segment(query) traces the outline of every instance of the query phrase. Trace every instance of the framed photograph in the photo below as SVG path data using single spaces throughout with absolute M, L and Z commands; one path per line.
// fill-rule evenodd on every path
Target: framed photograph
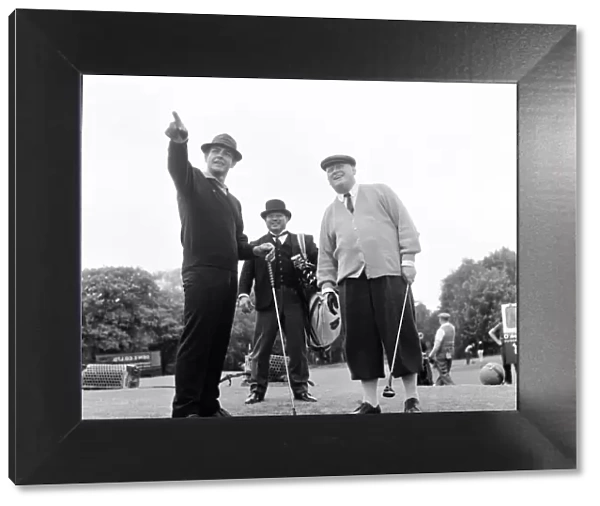
M 10 312 L 10 479 L 17 484 L 129 482 L 558 469 L 576 468 L 575 242 L 576 220 L 576 28 L 572 26 L 67 11 L 15 10 L 10 18 L 11 195 Z M 391 188 L 418 228 L 417 277 L 397 313 L 413 321 L 423 343 L 422 369 L 432 372 L 417 388 L 422 412 L 406 412 L 407 383 L 388 375 L 400 342 L 386 354 L 384 398 L 377 392 L 382 414 L 374 418 L 349 414 L 367 394 L 356 380 L 345 332 L 314 336 L 303 359 L 311 367 L 299 391 L 290 332 L 276 312 L 279 331 L 268 362 L 268 389 L 249 403 L 257 381 L 252 359 L 259 355 L 254 329 L 261 311 L 256 284 L 245 312 L 238 305 L 220 382 L 220 401 L 234 417 L 176 417 L 174 368 L 183 316 L 181 203 L 177 177 L 172 170 L 174 129 L 184 133 L 190 164 L 204 170 L 212 145 L 240 154 L 224 188 L 214 181 L 214 191 L 239 198 L 250 248 L 287 221 L 290 235 L 307 234 L 323 249 L 323 215 L 332 202 L 359 214 L 360 200 L 336 200 L 336 183 L 326 165 L 350 161 L 360 188 Z M 512 350 L 508 359 L 486 335 L 495 318 L 504 324 L 503 338 Z M 428 355 L 451 325 L 453 348 L 444 350 L 450 369 Z M 517 372 L 515 382 L 487 378 L 502 361 Z M 479 360 L 465 362 L 465 349 L 480 346 Z M 461 456 L 450 461 L 438 456 L 449 452 Z

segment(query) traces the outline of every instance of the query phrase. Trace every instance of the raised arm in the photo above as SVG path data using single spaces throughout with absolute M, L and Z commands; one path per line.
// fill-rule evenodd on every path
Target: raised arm
M 488 334 L 498 345 L 502 345 L 502 341 L 497 337 L 496 333 L 499 328 L 500 328 L 501 324 L 499 321 L 488 333 Z
M 178 191 L 183 194 L 187 193 L 192 188 L 193 174 L 193 168 L 189 162 L 187 145 L 188 137 L 188 132 L 177 113 L 173 112 L 174 121 L 171 122 L 165 133 L 170 140 L 168 151 L 168 169 Z

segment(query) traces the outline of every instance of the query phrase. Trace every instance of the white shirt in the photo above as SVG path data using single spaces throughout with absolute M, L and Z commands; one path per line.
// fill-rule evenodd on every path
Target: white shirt
M 279 243 L 282 244 L 286 241 L 288 236 L 288 232 L 287 231 L 283 231 L 279 236 L 277 236 L 271 232 L 270 233 L 271 236 L 278 239 Z
M 355 183 L 351 190 L 347 193 L 350 193 L 353 206 L 355 207 L 355 206 L 357 195 L 359 188 L 359 184 Z M 343 203 L 345 204 L 345 194 L 337 194 L 337 198 Z
M 445 335 L 445 333 L 443 329 L 441 328 L 439 328 L 436 333 L 435 336 L 434 344 L 441 344 L 442 341 Z

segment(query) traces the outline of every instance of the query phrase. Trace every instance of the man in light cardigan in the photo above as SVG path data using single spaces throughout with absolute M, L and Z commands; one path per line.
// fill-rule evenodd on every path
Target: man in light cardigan
M 356 184 L 356 161 L 348 155 L 332 155 L 321 162 L 321 168 L 326 172 L 329 183 L 337 193 L 337 197 L 324 213 L 321 226 L 317 274 L 318 285 L 325 296 L 331 311 L 336 311 L 338 290 L 346 350 L 347 363 L 353 380 L 360 380 L 363 388 L 363 401 L 353 414 L 381 414 L 377 392 L 379 378 L 384 378 L 384 352 L 391 367 L 405 293 L 409 290 L 394 367 L 393 376 L 402 378 L 405 391 L 404 413 L 421 412 L 417 387 L 417 377 L 422 367 L 422 354 L 415 321 L 414 302 L 409 287 L 416 277 L 415 255 L 420 252 L 419 234 L 402 202 L 390 188 L 383 184 Z

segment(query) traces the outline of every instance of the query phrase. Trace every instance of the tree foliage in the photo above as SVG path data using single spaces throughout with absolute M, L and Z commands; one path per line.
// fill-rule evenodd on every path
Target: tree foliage
M 181 309 L 159 287 L 152 275 L 146 271 L 138 268 L 124 267 L 104 267 L 96 269 L 85 269 L 82 274 L 82 349 L 85 362 L 93 360 L 98 353 L 119 353 L 149 350 L 178 338 L 181 330 Z
M 473 342 L 484 341 L 486 348 L 492 349 L 497 346 L 488 339 L 487 331 L 501 318 L 501 304 L 505 303 L 516 302 L 516 254 L 506 247 L 492 253 L 479 262 L 469 259 L 464 259 L 460 266 L 442 281 L 442 291 L 440 299 L 440 304 L 443 311 L 450 313 L 457 331 L 456 346 L 460 356 L 467 344 Z
M 184 296 L 180 268 L 152 274 L 139 268 L 123 267 L 105 267 L 97 269 L 85 269 L 82 274 L 82 350 L 85 363 L 93 361 L 98 353 L 123 353 L 141 351 L 160 351 L 163 365 L 163 372 L 172 373 L 178 344 L 183 327 Z M 249 350 L 254 330 L 255 312 L 245 315 L 237 308 L 224 368 L 237 371 L 243 367 L 244 359 Z

